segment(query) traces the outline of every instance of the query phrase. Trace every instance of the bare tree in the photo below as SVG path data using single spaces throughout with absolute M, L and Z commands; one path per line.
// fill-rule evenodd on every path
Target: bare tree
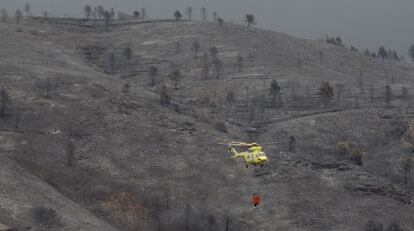
M 244 60 L 243 56 L 239 55 L 238 54 L 237 59 L 238 71 L 241 72 L 242 70 L 242 65 Z
M 115 15 L 115 11 L 114 8 L 111 8 L 110 10 L 111 20 L 114 20 Z
M 192 19 L 192 7 L 190 6 L 186 9 L 186 13 L 188 17 L 188 20 L 191 21 Z
M 181 20 L 182 16 L 182 15 L 179 10 L 176 10 L 174 14 L 174 16 L 177 22 Z
M 319 89 L 318 95 L 319 94 L 321 98 L 324 103 L 324 108 L 326 109 L 329 103 L 332 99 L 334 95 L 332 86 L 331 86 L 329 82 L 323 82 Z
M 89 22 L 90 15 L 91 17 L 92 9 L 90 5 L 85 5 L 83 12 L 84 10 L 84 14 L 87 22 L 88 20 Z
M 218 18 L 217 21 L 220 26 L 223 26 L 224 22 L 225 21 L 221 18 Z
M 97 15 L 99 20 L 104 18 L 105 16 L 105 10 L 103 6 L 101 5 L 100 5 L 96 8 L 97 10 Z
M 179 69 L 175 69 L 169 76 L 169 77 L 173 82 L 174 89 L 177 90 L 178 88 L 178 83 L 181 78 L 181 73 Z
M 195 59 L 199 58 L 198 57 L 198 53 L 201 47 L 200 43 L 196 40 L 192 45 L 192 51 L 193 49 Z
M 75 147 L 74 143 L 70 140 L 67 145 L 67 165 L 68 167 L 72 167 L 73 165 L 74 155 L 75 151 Z
M 211 58 L 213 64 L 217 58 L 218 60 L 218 51 L 217 47 L 214 46 L 209 48 L 209 51 Z
M 16 23 L 19 23 L 21 21 L 23 14 L 22 13 L 18 8 L 15 13 Z
M 324 53 L 325 52 L 321 51 L 319 53 L 319 61 L 320 65 L 322 65 L 324 57 Z
M 141 17 L 144 21 L 146 17 L 146 8 L 142 8 L 141 11 Z
M 14 112 L 15 124 L 15 128 L 18 129 L 20 128 L 20 126 L 22 119 L 23 115 L 22 110 L 19 106 L 20 105 L 15 104 L 14 107 Z
M 109 24 L 111 19 L 111 15 L 109 11 L 105 11 L 104 13 L 105 29 L 107 31 L 109 31 Z
M 209 77 L 210 69 L 210 64 L 209 62 L 207 53 L 204 52 L 203 56 L 202 57 L 202 73 L 203 79 L 207 79 Z
M 226 102 L 230 105 L 232 105 L 234 103 L 235 99 L 234 92 L 231 90 L 227 92 L 226 97 Z
M 176 43 L 175 41 L 176 54 L 179 54 L 181 50 L 181 44 L 178 40 Z
M 31 208 L 31 213 L 32 217 L 35 222 L 36 226 L 36 230 L 57 230 L 62 229 L 63 225 L 60 218 L 54 209 L 48 208 L 47 208 L 40 206 L 41 207 L 36 207 L 32 209 Z
M 151 81 L 150 85 L 153 86 L 155 85 L 155 77 L 157 76 L 158 72 L 158 68 L 154 66 L 151 66 L 149 70 L 149 75 L 151 79 Z
M 160 88 L 159 92 L 160 100 L 161 103 L 166 105 L 170 104 L 171 98 L 170 94 L 169 93 L 168 89 L 165 83 L 163 83 Z
M 1 18 L 2 22 L 6 22 L 8 18 L 8 13 L 6 9 L 2 9 L 1 12 Z
M 191 213 L 191 209 L 189 205 L 186 206 L 185 219 L 185 230 L 189 231 L 187 230 L 189 230 L 190 217 Z
M 4 118 L 5 116 L 6 111 L 8 103 L 9 103 L 10 99 L 6 90 L 5 89 L 1 89 L 1 117 Z
M 48 11 L 44 11 L 43 14 L 43 18 L 47 20 L 49 18 L 49 14 Z
M 24 8 L 24 10 L 26 14 L 26 15 L 28 18 L 31 17 L 31 7 L 29 3 L 27 3 Z
M 93 23 L 94 25 L 98 16 L 98 12 L 97 7 L 94 7 L 92 11 L 92 15 Z
M 409 56 L 412 60 L 413 63 L 414 61 L 414 44 L 412 44 L 409 49 L 409 53 L 408 51 Z
M 385 88 L 385 99 L 387 106 L 388 107 L 389 107 L 392 99 L 392 90 L 390 85 L 386 85 Z
M 45 96 L 46 98 L 50 98 L 50 94 L 51 88 L 52 87 L 51 84 L 50 78 L 47 78 L 45 82 Z
M 202 7 L 200 10 L 201 14 L 202 22 L 206 22 L 207 16 L 207 11 L 205 7 Z
M 291 153 L 295 152 L 296 148 L 296 140 L 294 136 L 290 136 L 289 139 L 288 148 L 289 146 L 288 150 L 289 148 L 289 152 L 293 152 Z
M 280 106 L 281 102 L 281 98 L 280 91 L 281 89 L 277 81 L 278 80 L 272 80 L 270 87 L 270 94 L 272 97 L 272 105 L 275 106 L 276 106 L 276 98 L 278 99 L 279 103 Z
M 253 14 L 247 14 L 245 17 L 245 21 L 246 21 L 248 26 L 256 24 L 255 18 Z
M 213 18 L 214 22 L 217 22 L 218 15 L 217 12 L 213 12 Z
M 221 66 L 222 68 L 222 63 L 220 59 L 219 58 L 215 58 L 213 62 L 213 63 L 216 67 L 216 79 L 218 80 L 220 76 Z
M 214 216 L 210 214 L 210 215 L 207 216 L 207 220 L 209 225 L 209 231 L 213 230 L 212 229 L 212 228 L 216 222 L 216 220 Z
M 344 84 L 340 83 L 338 83 L 337 85 L 336 83 L 337 93 L 337 103 L 340 103 L 342 95 L 343 95 L 344 89 L 345 88 Z
M 131 87 L 129 83 L 125 83 L 122 88 L 122 94 L 127 95 L 129 94 L 130 90 Z
M 371 104 L 373 104 L 375 99 L 375 94 L 374 90 L 375 90 L 372 84 L 370 87 L 370 100 Z
M 383 231 L 383 225 L 380 223 L 377 224 L 370 220 L 370 222 L 369 220 L 365 227 L 365 231 Z
M 407 88 L 408 87 L 403 86 L 401 90 L 402 92 L 402 99 L 405 103 L 409 98 L 409 92 Z
M 413 162 L 412 158 L 407 157 L 409 158 L 404 158 L 401 163 L 401 167 L 403 171 L 404 177 L 404 181 L 407 186 L 409 182 L 409 178 L 411 174 L 411 171 L 413 167 Z

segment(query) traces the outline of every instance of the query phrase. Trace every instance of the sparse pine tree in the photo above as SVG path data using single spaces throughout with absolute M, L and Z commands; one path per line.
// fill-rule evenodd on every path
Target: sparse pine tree
M 181 20 L 182 16 L 179 10 L 176 10 L 174 14 L 174 16 L 177 22 Z
M 237 59 L 238 71 L 241 72 L 242 70 L 242 65 L 244 60 L 243 56 L 239 55 L 238 54 Z
M 202 22 L 206 22 L 207 16 L 207 11 L 205 7 L 202 7 L 200 11 L 201 11 L 201 14 Z
M 17 9 L 15 13 L 15 17 L 17 25 L 21 20 L 23 15 L 21 11 L 18 9 Z
M 321 98 L 324 103 L 324 107 L 326 110 L 329 103 L 332 99 L 334 95 L 332 86 L 331 86 L 329 82 L 324 82 L 319 89 L 319 94 Z
M 245 21 L 246 21 L 248 26 L 256 24 L 255 18 L 253 14 L 247 14 L 245 17 Z
M 198 57 L 198 53 L 201 47 L 200 43 L 196 40 L 192 45 L 192 51 L 193 49 L 195 59 L 199 58 Z
M 84 14 L 87 22 L 88 20 L 89 22 L 90 15 L 91 17 L 92 9 L 90 5 L 85 5 L 83 12 L 84 10 Z
M 191 21 L 192 19 L 192 11 L 193 11 L 191 6 L 190 6 L 186 9 L 186 13 L 188 17 L 188 20 Z
M 2 9 L 1 12 L 1 18 L 2 22 L 6 22 L 8 18 L 8 13 L 6 9 Z
M 384 61 L 387 57 L 387 53 L 388 54 L 385 48 L 381 46 L 378 50 L 378 56 L 381 57 L 381 63 L 384 63 Z
M 277 98 L 279 102 L 277 103 L 281 104 L 281 93 L 280 95 L 281 88 L 278 83 L 277 80 L 272 80 L 270 87 L 270 94 L 272 97 L 272 105 L 275 106 L 276 106 L 276 98 Z
M 133 16 L 134 14 L 133 18 L 134 16 L 134 19 L 138 19 L 140 16 L 140 12 L 138 11 L 134 11 Z

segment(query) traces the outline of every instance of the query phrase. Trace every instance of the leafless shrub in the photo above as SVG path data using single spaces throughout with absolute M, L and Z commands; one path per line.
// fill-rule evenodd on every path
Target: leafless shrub
M 360 150 L 356 148 L 353 148 L 351 152 L 351 154 L 350 158 L 353 163 L 357 165 L 361 165 L 363 164 L 362 159 L 362 154 Z
M 49 229 L 62 227 L 63 225 L 60 219 L 55 210 L 50 208 L 46 208 L 42 206 L 38 207 L 36 207 L 31 210 L 32 216 L 36 224 L 41 228 Z
M 160 100 L 162 104 L 166 105 L 170 104 L 171 98 L 170 94 L 169 93 L 168 89 L 165 83 L 163 83 L 160 88 L 159 92 Z
M 225 124 L 226 123 L 221 122 L 217 122 L 215 125 L 215 128 L 220 131 L 224 133 L 227 133 L 227 128 Z

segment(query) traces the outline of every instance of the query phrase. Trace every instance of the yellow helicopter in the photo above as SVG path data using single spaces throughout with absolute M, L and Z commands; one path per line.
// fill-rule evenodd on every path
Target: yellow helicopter
M 248 143 L 232 141 L 228 143 L 225 143 L 225 145 L 228 145 L 228 149 L 229 153 L 233 154 L 232 158 L 243 157 L 246 165 L 246 169 L 250 165 L 263 167 L 264 165 L 268 160 L 267 156 L 266 155 L 263 151 L 263 147 L 256 143 Z M 234 148 L 237 147 L 247 148 L 247 151 L 241 152 L 239 152 Z

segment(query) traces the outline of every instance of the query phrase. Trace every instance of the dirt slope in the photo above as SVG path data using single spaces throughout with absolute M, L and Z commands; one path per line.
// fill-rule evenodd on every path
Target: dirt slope
M 0 29 L 8 32 L 1 34 L 0 56 L 1 86 L 7 90 L 10 100 L 5 118 L 0 120 L 2 153 L 32 175 L 41 186 L 26 186 L 51 195 L 49 200 L 40 198 L 38 203 L 53 207 L 68 225 L 79 216 L 94 220 L 90 215 L 81 216 L 86 210 L 120 230 L 183 230 L 188 221 L 191 230 L 223 229 L 227 217 L 232 230 L 361 230 L 369 219 L 388 223 L 396 218 L 406 230 L 414 229 L 412 199 L 410 194 L 402 190 L 400 182 L 394 183 L 395 174 L 379 175 L 377 169 L 388 163 L 397 164 L 397 158 L 387 152 L 397 145 L 404 125 L 402 119 L 393 115 L 400 109 L 401 101 L 398 97 L 393 100 L 394 108 L 383 110 L 384 83 L 411 85 L 411 75 L 396 67 L 382 65 L 357 53 L 320 42 L 294 38 L 284 34 L 229 24 L 223 26 L 185 22 L 157 22 L 113 27 L 106 33 L 101 29 L 33 22 L 25 22 L 21 25 L 0 23 Z M 224 148 L 216 143 L 235 139 L 248 140 L 253 138 L 264 143 L 272 162 L 262 170 L 244 168 L 243 164 L 228 157 Z M 345 96 L 339 101 L 332 102 L 330 110 L 324 110 L 316 94 L 320 83 L 327 80 L 345 84 Z M 364 152 L 365 166 L 356 166 L 346 157 L 336 155 L 334 148 L 336 143 L 348 139 L 355 141 Z M 206 80 L 202 75 L 202 54 L 212 46 L 216 46 L 223 64 L 218 81 L 212 65 Z M 282 87 L 284 106 L 273 107 L 267 91 L 272 79 L 277 79 Z M 160 103 L 158 93 L 161 82 L 166 82 L 173 103 L 167 106 Z M 7 218 L 15 222 L 28 219 L 30 209 L 39 204 L 24 202 L 20 209 L 22 216 Z M 2 182 L 6 194 L 22 181 L 31 177 L 24 175 Z M 173 90 L 169 75 L 174 68 L 180 68 L 182 75 L 177 90 Z M 261 193 L 263 205 L 254 210 L 249 203 L 251 193 Z M 291 134 L 298 140 L 297 151 L 290 153 L 286 151 L 286 141 Z M 150 86 L 148 71 L 152 65 L 159 68 L 155 86 Z M 199 59 L 194 59 L 191 45 L 197 39 L 202 47 Z M 239 53 L 245 57 L 242 72 L 238 71 L 234 60 Z M 376 102 L 369 105 L 368 88 L 371 84 L 375 87 Z M 232 104 L 226 102 L 226 96 L 231 89 L 236 97 Z M 62 208 L 57 204 L 70 199 L 76 203 Z M 2 203 L 4 214 L 12 214 L 13 210 Z M 124 60 L 125 47 L 132 50 L 130 57 Z M 96 221 L 95 227 L 112 227 Z M 110 66 L 107 61 L 112 56 L 115 60 Z M 406 153 L 397 149 L 398 157 Z M 82 230 L 93 230 L 83 225 Z M 128 82 L 129 91 L 123 90 Z

